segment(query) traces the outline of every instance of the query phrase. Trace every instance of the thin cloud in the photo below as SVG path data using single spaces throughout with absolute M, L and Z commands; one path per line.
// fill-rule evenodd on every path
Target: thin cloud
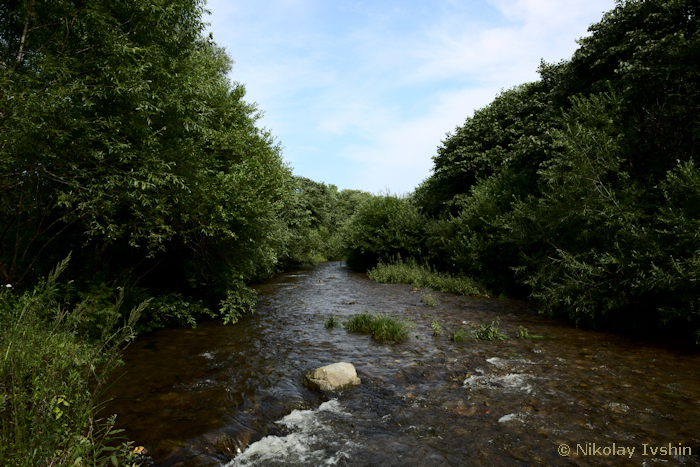
M 428 8 L 423 2 L 322 2 L 307 0 L 273 0 L 255 4 L 218 0 L 208 3 L 215 40 L 225 46 L 236 62 L 230 78 L 245 83 L 250 101 L 257 101 L 265 116 L 260 123 L 270 128 L 285 148 L 284 155 L 295 168 L 295 173 L 339 186 L 378 192 L 388 187 L 392 192 L 409 192 L 428 175 L 440 141 L 476 109 L 489 104 L 500 90 L 537 79 L 536 69 L 541 58 L 551 62 L 570 57 L 590 23 L 599 21 L 604 11 L 614 7 L 614 0 L 485 0 L 481 2 L 437 1 Z

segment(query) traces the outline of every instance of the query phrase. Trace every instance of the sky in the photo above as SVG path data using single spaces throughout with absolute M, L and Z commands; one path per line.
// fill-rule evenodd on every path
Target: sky
M 257 123 L 271 132 L 283 148 L 282 155 L 295 174 L 346 189 L 357 189 L 374 193 L 407 194 L 430 175 L 437 149 L 443 140 L 477 110 L 487 105 L 503 90 L 538 79 L 537 69 L 542 59 L 550 63 L 570 58 L 577 47 L 576 40 L 587 35 L 587 28 L 615 6 L 615 0 L 439 0 L 432 1 L 396 0 L 357 1 L 329 0 L 208 0 L 206 20 L 216 42 L 226 48 L 234 63 L 229 79 L 246 86 L 246 101 L 256 103 L 264 115 Z

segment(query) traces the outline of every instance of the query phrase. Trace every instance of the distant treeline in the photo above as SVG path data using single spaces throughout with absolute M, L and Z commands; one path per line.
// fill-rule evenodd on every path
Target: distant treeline
M 489 105 L 477 111 L 442 142 L 434 159 L 433 173 L 408 198 L 378 197 L 361 206 L 348 228 L 349 261 L 361 269 L 399 256 L 427 262 L 441 270 L 478 277 L 491 290 L 537 298 L 546 314 L 572 318 L 579 325 L 676 332 L 700 342 L 700 171 L 697 152 L 700 139 L 700 5 L 697 1 L 623 0 L 590 29 L 571 59 L 554 64 L 541 63 L 539 80 L 503 92 Z

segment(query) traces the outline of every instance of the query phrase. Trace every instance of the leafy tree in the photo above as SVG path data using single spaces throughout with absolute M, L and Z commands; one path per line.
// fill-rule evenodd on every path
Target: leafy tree
M 541 80 L 503 92 L 488 106 L 476 112 L 439 146 L 432 175 L 417 189 L 414 198 L 423 211 L 431 216 L 422 253 L 443 270 L 478 274 L 492 288 L 513 288 L 513 269 L 549 314 L 560 314 L 586 325 L 612 324 L 641 329 L 658 328 L 683 332 L 700 330 L 698 291 L 694 286 L 698 273 L 697 212 L 695 206 L 699 183 L 696 145 L 700 135 L 699 78 L 700 27 L 697 1 L 630 0 L 621 2 L 591 29 L 570 61 L 540 65 Z
M 245 88 L 226 79 L 232 60 L 210 39 L 202 38 L 203 0 L 111 0 L 100 2 L 69 0 L 37 2 L 27 0 L 7 2 L 1 6 L 0 125 L 0 276 L 17 285 L 30 280 L 72 249 L 88 277 L 103 276 L 112 282 L 119 275 L 143 286 L 172 290 L 212 283 L 221 291 L 230 290 L 226 307 L 234 317 L 242 299 L 250 298 L 243 282 L 273 269 L 283 237 L 276 214 L 291 177 L 271 136 L 254 125 L 259 115 L 254 105 L 244 102 Z
M 689 321 L 693 331 L 700 327 L 697 290 L 694 284 L 700 272 L 698 260 L 700 244 L 695 235 L 698 227 L 696 202 L 700 188 L 700 173 L 691 162 L 679 162 L 658 186 L 649 187 L 635 180 L 626 169 L 624 135 L 619 132 L 621 115 L 620 103 L 615 96 L 604 95 L 574 100 L 572 110 L 566 114 L 569 125 L 554 135 L 566 149 L 562 155 L 551 160 L 541 169 L 543 194 L 518 203 L 505 224 L 513 238 L 528 254 L 518 270 L 548 314 L 565 314 L 580 324 L 592 325 L 609 324 L 640 329 L 671 329 L 687 333 Z M 649 199 L 663 198 L 662 203 L 650 204 Z
M 378 261 L 388 262 L 398 256 L 405 258 L 420 258 L 424 239 L 425 219 L 410 199 L 387 194 L 374 197 L 362 203 L 356 212 L 345 226 L 345 239 L 348 251 L 348 262 L 353 268 L 365 270 L 376 265 Z
M 279 214 L 286 227 L 287 239 L 282 262 L 289 266 L 301 263 L 313 263 L 322 261 L 343 259 L 346 253 L 343 243 L 342 229 L 364 200 L 371 198 L 371 194 L 357 190 L 343 190 L 339 192 L 336 186 L 313 181 L 305 177 L 295 176 L 290 192 L 285 196 L 284 206 Z
M 455 196 L 468 194 L 471 188 L 481 181 L 504 170 L 511 170 L 522 175 L 521 179 L 526 185 L 525 189 L 531 192 L 537 189 L 536 174 L 539 164 L 550 156 L 552 145 L 548 132 L 552 127 L 558 112 L 551 105 L 547 88 L 540 82 L 521 85 L 501 93 L 491 104 L 475 112 L 474 116 L 466 119 L 465 123 L 443 141 L 434 158 L 433 175 L 417 188 L 415 195 L 416 202 L 427 213 L 434 216 L 446 210 L 456 214 L 458 210 L 456 204 L 448 204 Z
M 700 131 L 700 72 L 697 58 L 700 53 L 700 5 L 694 0 L 665 1 L 661 0 L 618 0 L 616 8 L 605 14 L 600 22 L 590 27 L 591 35 L 580 40 L 580 46 L 569 62 L 554 66 L 545 65 L 540 69 L 544 80 L 555 87 L 553 98 L 557 106 L 568 107 L 568 97 L 575 95 L 587 96 L 613 90 L 620 100 L 620 129 L 629 150 L 625 155 L 625 167 L 631 176 L 648 179 L 650 183 L 658 183 L 675 165 L 677 159 L 687 161 L 695 157 Z

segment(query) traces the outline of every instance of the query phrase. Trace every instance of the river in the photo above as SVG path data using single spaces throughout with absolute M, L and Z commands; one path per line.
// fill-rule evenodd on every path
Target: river
M 264 284 L 256 286 L 260 300 L 255 313 L 230 326 L 217 321 L 203 322 L 197 326 L 163 329 L 136 340 L 124 351 L 124 365 L 116 371 L 104 413 L 114 413 L 127 438 L 145 447 L 160 467 L 337 465 L 368 466 L 454 466 L 569 465 L 700 466 L 700 354 L 650 340 L 581 329 L 537 315 L 534 303 L 508 299 L 466 297 L 430 291 L 437 304 L 429 307 L 420 300 L 423 292 L 404 284 L 378 284 L 350 270 L 340 261 L 278 275 Z M 342 320 L 364 311 L 408 318 L 414 325 L 407 342 L 390 344 L 376 341 L 369 335 L 348 333 L 341 327 L 325 329 L 324 322 L 331 313 Z M 325 395 L 303 388 L 302 377 L 307 370 L 340 361 L 354 363 L 363 385 L 337 394 Z M 457 328 L 493 322 L 497 317 L 509 340 L 452 342 L 448 335 Z M 516 339 L 518 325 L 546 339 Z M 431 324 L 436 319 L 445 332 L 435 336 Z

